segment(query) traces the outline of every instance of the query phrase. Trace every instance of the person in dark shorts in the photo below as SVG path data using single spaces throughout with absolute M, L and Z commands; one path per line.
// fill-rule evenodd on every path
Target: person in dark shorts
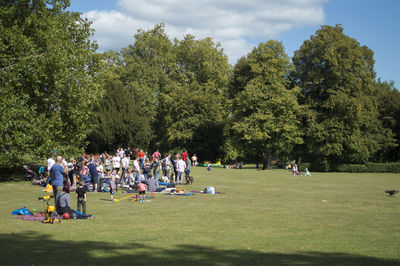
M 143 202 L 145 199 L 145 194 L 147 189 L 147 185 L 144 183 L 142 182 L 137 185 L 138 192 L 139 190 L 139 195 L 137 199 L 139 202 Z
M 77 211 L 80 212 L 82 205 L 82 210 L 84 215 L 86 215 L 86 197 L 87 187 L 85 186 L 83 181 L 80 181 L 78 184 L 78 188 L 76 189 L 77 199 Z

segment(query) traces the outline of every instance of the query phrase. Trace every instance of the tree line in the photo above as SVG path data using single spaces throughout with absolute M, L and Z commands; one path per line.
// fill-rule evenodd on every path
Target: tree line
M 374 68 L 373 51 L 356 40 L 344 34 L 342 26 L 323 26 L 302 45 L 291 58 L 286 54 L 282 43 L 272 40 L 262 42 L 232 67 L 222 47 L 211 38 L 197 39 L 192 35 L 187 35 L 181 40 L 169 38 L 162 23 L 149 30 L 138 30 L 129 46 L 117 51 L 98 53 L 89 21 L 80 17 L 79 13 L 65 11 L 70 1 L 41 1 L 15 0 L 2 2 L 0 12 L 1 53 L 0 64 L 1 82 L 0 113 L 0 167 L 16 165 L 28 157 L 43 157 L 55 148 L 65 154 L 75 155 L 86 150 L 94 153 L 114 150 L 119 147 L 140 147 L 149 151 L 158 149 L 163 152 L 184 149 L 197 154 L 200 159 L 209 160 L 220 158 L 227 161 L 239 158 L 264 163 L 264 168 L 270 168 L 272 159 L 287 160 L 300 158 L 304 161 L 361 163 L 399 161 L 399 130 L 400 94 L 393 82 L 377 80 Z

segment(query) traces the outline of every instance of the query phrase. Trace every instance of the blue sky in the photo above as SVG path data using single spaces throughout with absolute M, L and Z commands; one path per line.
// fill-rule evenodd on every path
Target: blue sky
M 181 38 L 189 32 L 198 38 L 211 37 L 221 43 L 233 65 L 239 57 L 246 55 L 258 42 L 273 39 L 282 41 L 289 56 L 300 47 L 304 40 L 309 39 L 321 25 L 331 25 L 342 24 L 345 34 L 356 39 L 361 45 L 365 45 L 374 51 L 376 76 L 384 80 L 393 80 L 398 89 L 400 82 L 400 72 L 397 66 L 400 61 L 399 45 L 400 41 L 400 20 L 397 14 L 400 10 L 400 1 L 396 0 L 283 0 L 279 1 L 271 0 L 246 0 L 214 0 L 193 1 L 151 0 L 146 1 L 132 0 L 72 0 L 69 10 L 80 12 L 94 22 L 93 26 L 96 31 L 95 38 L 98 42 L 101 50 L 119 49 L 133 43 L 133 35 L 139 27 L 146 30 L 157 23 L 165 22 L 167 34 L 171 37 Z

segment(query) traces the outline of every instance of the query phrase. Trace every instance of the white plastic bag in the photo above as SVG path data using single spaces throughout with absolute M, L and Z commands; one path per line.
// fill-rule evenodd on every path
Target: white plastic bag
M 208 194 L 215 194 L 215 188 L 213 187 L 207 187 L 206 192 Z

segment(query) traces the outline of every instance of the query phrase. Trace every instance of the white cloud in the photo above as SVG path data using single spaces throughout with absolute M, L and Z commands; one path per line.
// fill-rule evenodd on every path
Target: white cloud
M 150 29 L 156 24 L 164 22 L 166 26 L 166 30 L 170 37 L 180 39 L 186 34 L 191 34 L 198 38 L 212 37 L 216 42 L 220 42 L 233 65 L 239 57 L 247 54 L 256 43 L 251 43 L 248 39 L 266 40 L 277 37 L 284 32 L 297 27 L 322 24 L 324 19 L 324 12 L 322 6 L 327 0 L 220 0 L 187 1 L 180 0 L 118 0 L 119 11 L 100 11 L 94 10 L 83 14 L 93 22 L 93 26 L 96 31 L 95 38 L 98 42 L 101 50 L 113 49 L 118 50 L 133 43 L 133 36 L 140 28 L 145 30 Z

